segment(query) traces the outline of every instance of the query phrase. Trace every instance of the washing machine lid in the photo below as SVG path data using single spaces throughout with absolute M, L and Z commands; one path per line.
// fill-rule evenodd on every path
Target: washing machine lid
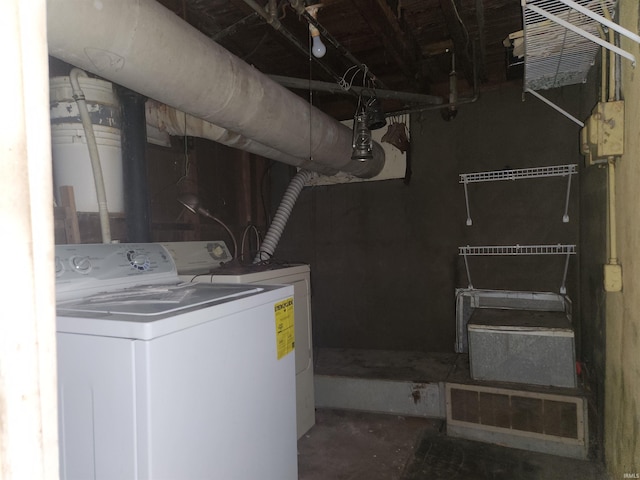
M 146 340 L 165 335 L 203 323 L 216 320 L 267 303 L 272 303 L 293 296 L 293 287 L 261 285 L 217 284 L 168 284 L 143 286 L 108 293 L 92 295 L 79 300 L 71 300 L 57 303 L 57 333 L 82 334 Z
M 249 287 L 238 285 L 222 285 L 218 288 L 203 288 L 196 284 L 178 283 L 154 285 L 140 286 L 119 291 L 97 294 L 77 300 L 59 303 L 57 309 L 59 314 L 79 313 L 98 314 L 114 314 L 132 316 L 154 316 L 180 312 L 200 306 L 204 306 L 258 293 L 265 289 L 258 287 Z

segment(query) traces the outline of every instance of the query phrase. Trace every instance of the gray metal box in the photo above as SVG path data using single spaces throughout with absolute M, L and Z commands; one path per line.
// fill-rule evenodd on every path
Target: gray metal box
M 456 335 L 455 352 L 460 353 L 468 353 L 467 324 L 474 311 L 479 308 L 486 308 L 516 310 L 552 311 L 564 312 L 570 320 L 571 318 L 572 305 L 570 299 L 565 295 L 549 292 L 514 291 L 504 290 L 469 289 L 456 289 Z
M 576 378 L 574 333 L 570 320 L 564 312 L 550 311 L 512 310 L 482 308 L 474 310 L 467 324 L 469 347 L 470 369 L 472 378 L 477 380 L 511 382 L 538 385 L 575 388 L 577 384 Z

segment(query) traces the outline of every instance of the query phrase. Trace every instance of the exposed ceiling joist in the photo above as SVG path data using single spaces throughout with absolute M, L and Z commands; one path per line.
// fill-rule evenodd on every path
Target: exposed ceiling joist
M 479 44 L 479 52 L 477 52 L 475 60 L 477 67 L 476 73 L 480 82 L 484 82 L 487 80 L 486 65 L 486 41 L 485 28 L 484 5 L 483 0 L 476 0 L 475 4 L 476 6 L 476 17 L 478 30 Z
M 446 26 L 453 41 L 456 58 L 456 64 L 462 72 L 469 84 L 473 84 L 473 64 L 469 51 L 471 47 L 471 40 L 469 32 L 463 22 L 459 12 L 461 11 L 459 0 L 440 0 L 440 4 L 445 20 Z
M 408 80 L 420 89 L 424 88 L 421 69 L 420 67 L 422 54 L 418 44 L 409 32 L 405 31 L 401 26 L 396 16 L 385 0 L 351 0 L 352 3 L 369 26 L 380 38 L 385 49 L 390 55 L 400 68 Z
M 486 88 L 506 82 L 520 81 L 512 75 L 506 75 L 503 40 L 510 33 L 522 29 L 522 10 L 519 0 L 164 0 L 157 0 L 229 51 L 265 74 L 333 83 L 352 83 L 363 86 L 362 76 L 352 67 L 361 63 L 368 65 L 367 72 L 375 75 L 376 89 L 446 96 L 449 90 L 451 63 L 449 52 L 455 52 L 458 80 L 473 86 L 474 68 L 478 79 Z M 338 118 L 346 118 L 353 114 L 353 98 L 319 89 L 313 100 L 322 110 Z M 322 3 L 316 22 L 322 27 L 321 36 L 327 48 L 326 55 L 320 59 L 310 56 L 309 21 L 304 13 L 304 6 L 311 3 Z M 385 106 L 389 111 L 402 106 L 399 100 L 385 99 Z M 276 19 L 263 15 L 270 10 L 277 11 Z M 459 85 L 462 91 L 468 86 Z

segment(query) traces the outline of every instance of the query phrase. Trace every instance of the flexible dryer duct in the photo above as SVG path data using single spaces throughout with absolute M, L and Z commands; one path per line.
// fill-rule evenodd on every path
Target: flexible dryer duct
M 273 255 L 291 213 L 298 197 L 307 181 L 313 176 L 313 173 L 306 170 L 300 170 L 291 181 L 287 189 L 265 236 L 265 238 L 253 262 L 258 263 L 262 261 L 268 261 Z
M 351 130 L 276 83 L 217 44 L 154 0 L 103 1 L 93 0 L 47 0 L 49 53 L 53 56 L 149 97 L 302 161 L 311 159 L 304 168 L 316 171 L 315 164 L 322 170 L 328 167 L 366 179 L 378 174 L 384 165 L 384 152 L 379 144 L 374 143 L 374 159 L 363 163 L 351 160 Z

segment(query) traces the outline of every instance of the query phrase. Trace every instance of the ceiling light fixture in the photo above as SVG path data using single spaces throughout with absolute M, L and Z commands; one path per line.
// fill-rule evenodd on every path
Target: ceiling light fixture
M 317 58 L 322 58 L 326 53 L 326 47 L 321 39 L 319 30 L 311 24 L 309 24 L 309 30 L 311 35 L 312 41 L 312 54 Z M 318 10 L 323 4 L 316 4 L 311 6 L 306 7 L 306 11 L 316 20 Z

